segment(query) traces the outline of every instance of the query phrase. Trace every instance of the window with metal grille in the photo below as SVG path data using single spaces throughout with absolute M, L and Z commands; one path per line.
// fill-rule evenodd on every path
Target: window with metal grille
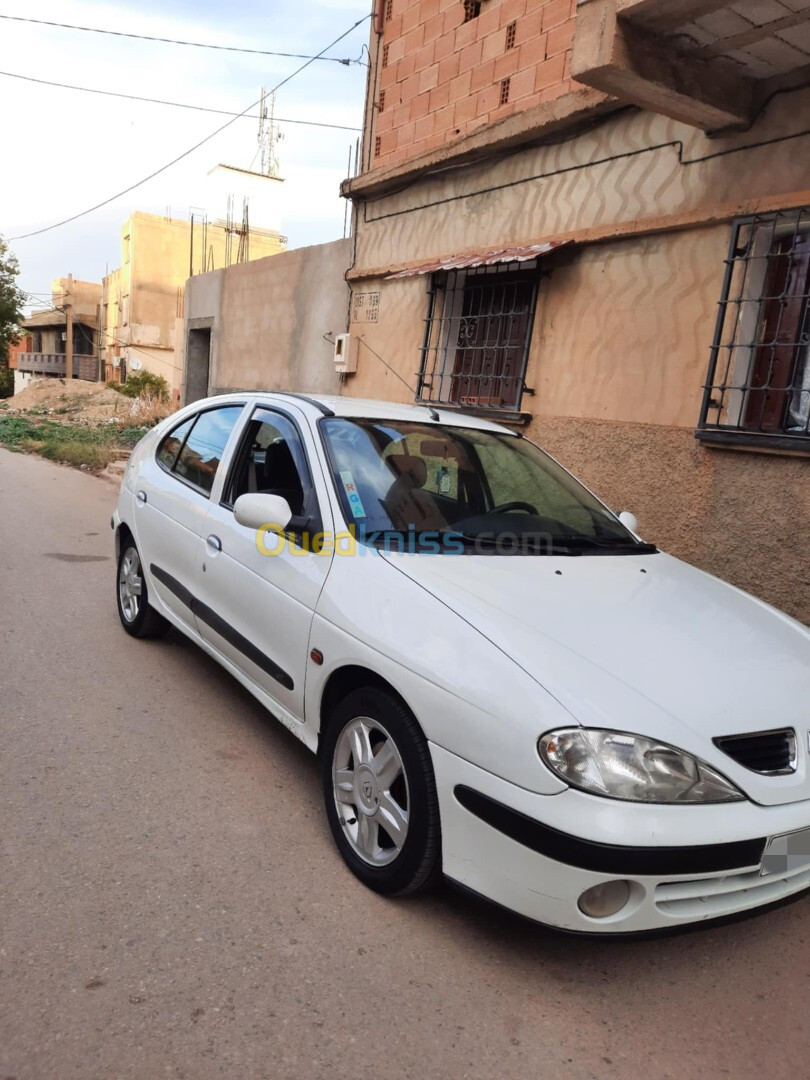
M 738 219 L 733 226 L 697 436 L 707 441 L 755 443 L 787 447 L 802 444 L 810 448 L 810 206 Z
M 516 39 L 516 21 L 513 21 L 507 25 L 505 39 L 505 49 L 509 50 L 515 47 Z
M 481 11 L 481 0 L 463 0 L 464 12 L 464 22 L 467 22 L 478 17 Z
M 513 411 L 520 407 L 537 296 L 539 276 L 537 262 L 511 263 L 493 267 L 443 271 L 432 277 L 417 396 L 420 400 L 452 405 Z
M 500 81 L 499 105 L 503 105 L 509 102 L 510 84 L 510 76 Z
M 390 44 L 386 44 L 383 48 L 382 55 L 382 67 L 387 67 L 389 62 L 389 56 Z
M 385 21 L 391 21 L 393 14 L 393 0 L 387 0 L 385 12 Z
M 379 156 L 381 151 L 381 136 L 375 136 L 374 151 L 375 156 Z
M 380 91 L 379 98 L 379 112 L 383 112 L 385 108 L 386 91 L 384 89 Z

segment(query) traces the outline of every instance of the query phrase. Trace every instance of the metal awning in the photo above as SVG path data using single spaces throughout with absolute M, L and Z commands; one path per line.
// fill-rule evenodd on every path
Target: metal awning
M 492 266 L 505 263 L 530 261 L 571 242 L 567 239 L 543 243 L 488 250 L 471 254 L 452 256 L 424 263 L 387 275 L 385 280 L 392 280 L 442 271 Z

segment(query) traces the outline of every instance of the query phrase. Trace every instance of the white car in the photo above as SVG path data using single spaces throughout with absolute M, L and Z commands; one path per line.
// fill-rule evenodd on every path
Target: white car
M 416 891 L 440 875 L 536 921 L 579 932 L 646 932 L 740 913 L 790 897 L 810 886 L 810 632 L 765 604 L 641 541 L 631 515 L 616 516 L 543 451 L 511 430 L 455 411 L 352 399 L 249 392 L 197 401 L 160 424 L 138 444 L 127 466 L 113 523 L 118 561 L 116 591 L 121 624 L 135 638 L 157 633 L 171 623 L 221 663 L 321 759 L 326 814 L 341 856 L 361 882 L 386 895 Z

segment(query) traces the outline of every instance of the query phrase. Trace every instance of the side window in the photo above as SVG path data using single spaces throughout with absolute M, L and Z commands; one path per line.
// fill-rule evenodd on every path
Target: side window
M 160 444 L 157 453 L 158 460 L 168 471 L 173 468 L 184 440 L 191 428 L 195 418 L 191 416 L 173 429 L 164 438 Z
M 258 409 L 248 427 L 237 460 L 237 464 L 226 500 L 232 504 L 240 495 L 248 493 L 264 493 L 277 495 L 286 499 L 294 516 L 299 517 L 314 512 L 314 505 L 308 505 L 313 499 L 304 448 L 295 426 L 285 417 L 269 410 Z
M 242 412 L 242 405 L 237 405 L 208 410 L 199 414 L 188 433 L 171 471 L 178 476 L 205 492 L 210 493 L 224 449 L 233 428 Z

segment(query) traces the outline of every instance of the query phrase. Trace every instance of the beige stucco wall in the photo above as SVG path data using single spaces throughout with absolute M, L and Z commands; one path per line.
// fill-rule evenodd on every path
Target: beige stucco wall
M 212 332 L 209 388 L 214 393 L 235 389 L 281 389 L 334 393 L 340 388 L 334 369 L 332 344 L 326 338 L 346 330 L 349 290 L 344 278 L 351 259 L 351 240 L 345 240 L 285 252 L 273 257 L 239 265 L 190 279 L 186 287 L 185 306 L 186 328 L 208 325 Z

